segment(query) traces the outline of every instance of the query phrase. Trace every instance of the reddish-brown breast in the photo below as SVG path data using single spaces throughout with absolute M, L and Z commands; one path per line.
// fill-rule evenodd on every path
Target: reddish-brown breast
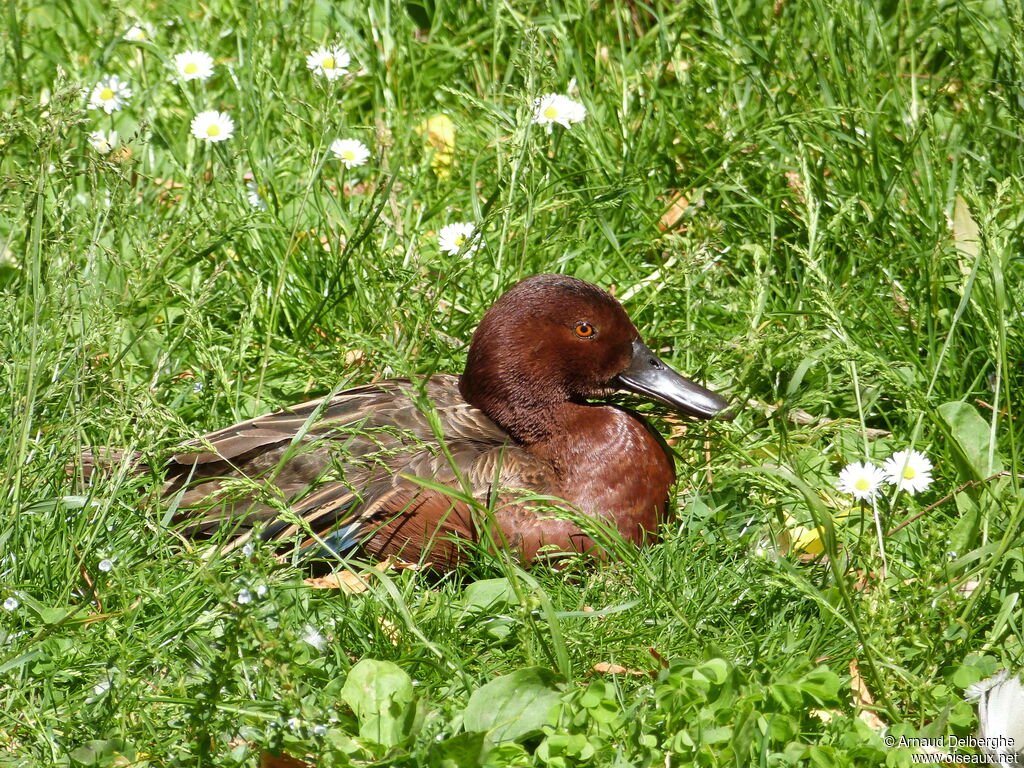
M 640 415 L 618 407 L 569 403 L 560 410 L 559 430 L 543 443 L 531 446 L 531 453 L 551 463 L 559 477 L 557 485 L 548 490 L 584 514 L 611 524 L 623 538 L 638 545 L 651 541 L 666 515 L 670 488 L 674 480 L 673 461 L 646 421 Z M 539 549 L 546 546 L 563 551 L 588 552 L 595 543 L 570 521 L 515 509 L 499 511 L 498 522 L 527 559 L 534 559 Z

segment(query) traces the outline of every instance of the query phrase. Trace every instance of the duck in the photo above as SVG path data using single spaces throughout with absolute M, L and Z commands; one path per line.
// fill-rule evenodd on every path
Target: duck
M 387 379 L 351 388 L 214 431 L 185 443 L 161 465 L 162 497 L 173 505 L 172 525 L 191 538 L 222 537 L 232 549 L 256 538 L 283 546 L 375 560 L 391 557 L 447 572 L 464 563 L 472 546 L 505 547 L 525 564 L 581 553 L 605 554 L 587 521 L 610 528 L 635 546 L 654 541 L 667 513 L 676 471 L 671 450 L 649 421 L 632 409 L 606 401 L 620 391 L 658 402 L 684 415 L 705 420 L 731 418 L 725 398 L 681 375 L 651 351 L 620 302 L 598 285 L 564 274 L 537 274 L 514 284 L 486 311 L 472 336 L 463 373 Z M 86 451 L 80 466 L 87 481 L 111 456 Z M 137 474 L 155 471 L 136 455 L 130 458 Z

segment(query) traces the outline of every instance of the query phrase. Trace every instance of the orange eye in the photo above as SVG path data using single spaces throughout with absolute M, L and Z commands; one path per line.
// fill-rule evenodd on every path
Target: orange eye
M 590 338 L 596 335 L 597 329 L 590 323 L 586 321 L 582 321 L 575 324 L 574 330 L 577 336 L 581 338 Z

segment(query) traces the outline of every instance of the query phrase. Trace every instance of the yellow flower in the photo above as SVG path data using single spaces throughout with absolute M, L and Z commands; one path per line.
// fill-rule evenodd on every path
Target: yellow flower
M 439 114 L 430 118 L 417 128 L 417 132 L 421 134 L 426 133 L 426 148 L 435 150 L 431 162 L 431 167 L 436 176 L 440 179 L 447 179 L 450 175 L 450 167 L 453 162 L 455 147 L 455 125 L 447 115 Z

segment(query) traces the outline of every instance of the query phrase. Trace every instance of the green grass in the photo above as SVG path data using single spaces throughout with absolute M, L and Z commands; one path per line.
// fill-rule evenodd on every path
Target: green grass
M 910 750 L 889 750 L 852 705 L 850 661 L 856 659 L 879 716 L 897 735 L 971 734 L 977 723 L 962 691 L 969 682 L 1024 662 L 1021 398 L 1023 388 L 1024 14 L 1018 1 L 572 3 L 158 3 L 11 3 L 5 7 L 0 136 L 0 596 L 19 605 L 0 612 L 0 764 L 254 765 L 260 752 L 282 750 L 320 765 L 910 765 Z M 411 571 L 386 573 L 354 597 L 305 587 L 306 569 L 276 562 L 271 551 L 217 557 L 166 529 L 166 508 L 122 472 L 85 489 L 63 469 L 87 445 L 121 445 L 155 455 L 196 434 L 373 377 L 461 370 L 467 340 L 484 309 L 516 279 L 541 271 L 566 271 L 616 290 L 649 343 L 680 369 L 747 405 L 732 424 L 690 427 L 679 444 L 677 513 L 662 542 L 623 563 L 559 574 L 484 559 L 439 581 Z M 881 499 L 885 529 L 925 513 L 885 539 L 884 571 L 872 520 L 834 490 L 842 466 L 911 446 L 929 453 L 936 483 L 922 495 Z M 525 706 L 550 724 L 503 742 L 487 717 L 516 698 L 485 684 L 533 666 L 524 675 Z M 530 121 L 533 97 L 571 86 L 589 112 L 583 123 L 548 134 Z M 351 51 L 357 76 L 331 86 L 307 72 L 304 54 L 336 36 Z M 439 179 L 419 125 L 445 112 L 457 128 L 455 164 Z M 454 221 L 481 222 L 487 246 L 469 260 L 439 253 L 435 232 Z M 111 117 L 83 105 L 104 72 L 130 80 L 131 104 Z M 187 130 L 193 113 L 224 108 L 237 124 L 230 141 L 200 147 Z M 169 73 L 173 53 L 205 49 L 219 62 L 209 82 L 180 84 Z M 786 527 L 823 525 L 827 561 L 785 552 Z M 326 148 L 337 137 L 361 138 L 373 151 L 366 167 L 344 171 Z M 101 156 L 88 147 L 89 131 L 114 127 L 130 149 Z M 156 24 L 154 42 L 134 45 L 119 38 L 136 18 Z M 676 226 L 663 232 L 658 220 L 679 193 L 690 202 Z M 261 184 L 270 210 L 257 212 L 246 201 L 246 172 Z M 382 699 L 344 685 L 358 661 Z M 656 675 L 594 674 L 603 661 Z M 238 592 L 261 585 L 267 594 L 240 606 Z

